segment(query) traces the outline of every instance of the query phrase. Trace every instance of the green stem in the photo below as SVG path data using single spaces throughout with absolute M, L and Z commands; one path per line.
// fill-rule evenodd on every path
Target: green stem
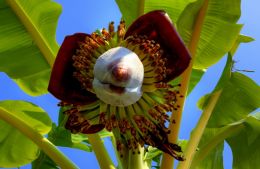
M 192 34 L 190 41 L 188 45 L 188 48 L 192 57 L 191 63 L 190 64 L 188 68 L 182 73 L 181 78 L 181 85 L 180 90 L 179 92 L 184 96 L 183 99 L 178 99 L 176 104 L 181 106 L 180 107 L 176 112 L 172 114 L 170 121 L 174 121 L 177 123 L 170 123 L 170 124 L 169 128 L 171 132 L 168 137 L 169 137 L 169 141 L 173 143 L 177 143 L 179 131 L 180 127 L 185 100 L 186 100 L 189 83 L 192 71 L 193 64 L 196 56 L 196 52 L 199 41 L 202 28 L 206 14 L 207 13 L 209 0 L 204 0 L 203 4 L 194 23 L 194 26 Z M 163 152 L 163 156 L 161 165 L 161 169 L 170 169 L 174 168 L 174 158 L 168 154 Z
M 6 0 L 6 1 L 14 12 L 15 12 L 17 17 L 18 17 L 32 37 L 37 45 L 50 66 L 52 66 L 54 62 L 56 54 L 56 52 L 52 50 L 47 41 L 41 33 L 37 27 L 33 22 L 29 16 L 23 8 L 18 0 Z
M 88 138 L 89 141 L 92 146 L 94 152 L 99 163 L 101 169 L 116 169 L 111 160 L 109 155 L 106 150 L 103 143 L 102 143 L 101 139 L 98 134 L 87 134 Z
M 121 164 L 122 162 L 122 168 L 125 169 L 148 169 L 148 165 L 146 163 L 143 159 L 144 155 L 144 148 L 141 148 L 140 144 L 139 146 L 138 144 L 138 149 L 139 153 L 135 152 L 134 152 L 131 150 L 126 150 L 122 158 L 122 159 L 119 160 Z M 137 15 L 138 17 L 144 14 L 145 0 L 139 0 L 138 3 Z
M 78 167 L 60 151 L 47 139 L 45 138 L 35 130 L 29 126 L 24 122 L 20 119 L 18 118 L 14 115 L 5 110 L 0 108 L 0 119 L 4 120 L 6 122 L 14 127 L 30 139 L 43 151 L 58 165 L 62 168 L 71 169 L 77 169 Z
M 138 12 L 137 10 L 138 13 L 138 17 L 144 14 L 144 12 L 145 0 L 139 0 L 138 3 Z
M 214 148 L 219 144 L 225 140 L 223 139 L 225 139 L 231 136 L 240 131 L 244 128 L 244 125 L 241 123 L 237 125 L 232 125 L 223 127 L 216 135 L 212 138 L 202 147 L 201 146 L 199 150 L 196 154 L 196 155 L 193 160 L 191 166 L 191 168 L 195 168 L 211 151 Z
M 184 153 L 186 159 L 185 160 L 185 161 L 179 163 L 179 164 L 177 167 L 177 169 L 189 169 L 195 153 L 200 140 L 202 136 L 207 124 L 210 117 L 215 106 L 222 91 L 223 90 L 220 90 L 212 94 L 208 104 L 202 114 L 197 125 L 194 130 L 191 134 L 191 136 Z
M 139 144 L 138 146 L 138 151 L 140 152 L 134 152 L 131 150 L 129 150 L 128 161 L 128 168 L 126 169 L 147 169 L 149 168 L 147 164 L 144 160 L 143 157 L 144 159 L 144 148 L 142 148 Z
M 120 155 L 116 148 L 116 140 L 114 136 L 111 137 L 114 149 L 118 163 L 118 168 L 121 169 L 127 169 L 128 167 L 128 151 L 126 152 L 125 150 L 122 155 L 123 156 Z

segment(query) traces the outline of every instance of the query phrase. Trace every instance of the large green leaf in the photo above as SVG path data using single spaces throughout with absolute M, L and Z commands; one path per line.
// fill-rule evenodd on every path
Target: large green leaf
M 242 163 L 240 169 L 245 168 L 247 162 L 250 161 L 248 158 L 258 161 L 259 159 L 259 151 L 255 151 L 254 146 L 256 147 L 260 137 L 260 129 L 259 114 L 249 115 L 251 112 L 260 107 L 260 96 L 255 93 L 260 93 L 260 87 L 250 79 L 244 75 L 236 72 L 234 73 L 231 72 L 233 64 L 231 55 L 229 55 L 226 66 L 218 83 L 215 89 L 216 90 L 222 89 L 222 92 L 217 103 L 216 104 L 211 117 L 208 123 L 207 128 L 202 138 L 199 146 L 199 150 L 193 162 L 192 167 L 198 166 L 198 168 L 208 168 L 204 165 L 213 164 L 217 157 L 222 155 L 223 150 L 219 146 L 223 144 L 224 140 L 227 139 L 232 148 L 234 159 L 234 166 L 238 167 L 242 157 L 241 158 L 241 153 L 245 153 L 243 155 L 244 161 L 241 162 Z M 209 94 L 201 99 L 198 104 L 201 109 L 204 109 L 208 103 Z M 208 137 L 209 131 L 217 131 L 211 133 L 212 135 Z M 256 156 L 250 156 L 250 153 L 256 154 Z M 213 166 L 219 166 L 217 164 Z
M 206 70 L 194 69 L 193 69 L 191 74 L 188 90 L 188 94 L 192 91 L 201 79 L 204 74 Z
M 86 144 L 82 142 L 88 139 L 87 138 L 87 137 L 82 135 L 76 134 L 71 134 L 70 131 L 69 131 L 62 127 L 59 127 L 53 124 L 53 126 L 52 131 L 49 133 L 48 137 L 51 142 L 57 146 L 68 147 L 74 148 L 82 150 L 89 152 L 92 151 L 92 147 Z
M 230 52 L 230 53 L 233 57 L 235 53 L 241 43 L 248 43 L 253 41 L 255 40 L 251 37 L 244 35 L 239 35 L 236 40 L 231 49 Z
M 180 15 L 185 8 L 188 4 L 195 1 L 196 0 L 165 0 L 161 1 L 155 0 L 147 0 L 149 1 L 145 1 L 145 6 L 144 11 L 147 12 L 155 10 L 165 10 L 173 22 L 176 23 Z
M 250 113 L 256 109 L 260 107 L 260 95 L 256 94 L 256 93 L 260 93 L 260 87 L 252 80 L 246 76 L 240 73 L 234 72 L 236 73 L 232 73 L 230 79 L 226 84 L 223 89 L 223 91 L 218 101 L 211 117 L 209 121 L 208 127 L 217 127 L 229 124 L 230 123 L 237 121 L 244 118 Z
M 239 133 L 235 136 L 231 138 L 227 139 L 227 141 L 229 144 L 232 150 L 233 156 L 233 169 L 250 169 L 255 168 L 253 169 L 258 169 L 260 168 L 259 164 L 260 158 L 260 149 L 259 151 L 260 143 L 260 119 L 255 117 L 250 116 L 252 117 L 247 118 L 245 122 L 245 128 Z M 260 115 L 260 113 L 257 114 Z
M 260 86 L 252 80 L 246 76 L 240 73 L 236 72 L 231 72 L 232 67 L 233 63 L 231 56 L 229 56 L 225 69 L 217 85 L 215 90 L 222 88 L 222 92 L 214 109 L 208 123 L 208 127 L 220 127 L 237 121 L 246 117 L 250 113 L 260 107 L 260 95 L 255 93 L 260 93 Z M 208 94 L 199 101 L 198 105 L 203 109 L 207 103 Z
M 187 45 L 190 43 L 191 37 L 192 35 L 199 34 L 199 40 L 194 63 L 193 67 L 199 69 L 207 68 L 222 58 L 232 47 L 243 25 L 236 24 L 236 23 L 240 16 L 240 0 L 232 0 L 228 1 L 224 0 L 197 0 L 197 1 L 188 5 L 183 12 L 179 18 L 178 23 L 177 21 L 178 30 Z M 198 30 L 193 26 L 200 22 L 201 26 L 201 30 Z M 200 13 L 199 17 L 197 17 L 202 7 L 205 11 L 205 13 Z
M 222 142 L 217 145 L 217 146 L 212 149 L 210 153 L 206 156 L 206 158 L 199 163 L 200 164 L 196 166 L 196 169 L 223 169 L 223 155 L 222 155 L 224 147 L 224 140 L 222 140 Z M 206 144 L 210 138 L 211 139 L 214 135 L 215 136 L 219 129 L 215 128 L 216 129 L 212 129 L 206 128 L 208 129 L 205 129 L 202 139 L 200 141 L 198 151 L 200 151 L 200 147 Z
M 58 48 L 58 44 L 56 43 L 55 36 L 56 26 L 59 15 L 61 12 L 61 6 L 49 0 L 5 0 L 7 1 L 1 0 L 0 3 L 0 45 L 0 71 L 5 72 L 10 77 L 27 93 L 31 95 L 39 95 L 47 93 L 47 88 L 50 72 L 50 64 L 52 64 L 55 58 Z
M 138 16 L 138 4 L 139 0 L 116 0 L 117 5 L 118 5 L 120 10 L 122 14 L 122 17 L 125 21 L 127 26 L 129 26 Z
M 233 162 L 233 168 L 238 169 L 248 169 L 253 168 L 258 165 L 256 164 L 260 159 L 260 151 L 255 147 L 259 147 L 260 137 L 260 112 L 254 115 L 250 115 L 243 119 L 230 124 L 220 128 L 207 128 L 204 133 L 199 146 L 199 151 L 197 152 L 192 164 L 192 168 L 202 168 L 200 169 L 209 168 L 213 168 L 213 166 L 209 167 L 205 167 L 209 164 L 215 163 L 214 168 L 223 168 L 223 164 L 220 160 L 217 164 L 215 159 L 222 158 L 224 140 L 228 141 L 228 142 L 231 147 L 234 161 Z
M 15 128 L 9 124 L 2 120 L 0 120 L 0 132 L 1 130 L 0 139 L 0 167 L 16 167 L 21 166 L 27 164 L 36 159 L 39 154 L 39 150 L 37 145 L 36 145 L 19 131 Z M 2 101 L 0 104 L 0 112 L 3 117 L 5 113 L 10 114 L 16 118 L 20 119 L 29 126 L 34 129 L 41 134 L 45 134 L 49 132 L 51 128 L 51 121 L 46 112 L 40 108 L 30 103 L 22 101 Z
M 120 10 L 122 14 L 122 16 L 128 26 L 138 17 L 139 13 L 139 12 L 144 13 L 155 10 L 165 10 L 168 14 L 174 23 L 176 23 L 178 18 L 186 6 L 190 3 L 196 1 L 194 0 L 166 0 L 162 1 L 154 0 L 144 1 L 143 8 L 142 7 L 141 9 L 139 4 L 141 4 L 139 0 L 116 0 L 117 5 L 118 5 Z M 142 10 L 144 11 L 139 11 Z

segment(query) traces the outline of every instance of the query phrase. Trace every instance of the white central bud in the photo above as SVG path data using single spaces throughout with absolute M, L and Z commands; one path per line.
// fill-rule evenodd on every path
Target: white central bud
M 141 98 L 142 94 L 142 89 L 141 91 L 144 75 L 144 68 L 142 63 L 136 53 L 126 48 L 122 47 L 117 47 L 110 49 L 104 53 L 98 58 L 94 67 L 94 74 L 93 87 L 96 94 L 99 99 L 108 104 L 115 106 L 127 106 L 132 104 L 136 102 Z

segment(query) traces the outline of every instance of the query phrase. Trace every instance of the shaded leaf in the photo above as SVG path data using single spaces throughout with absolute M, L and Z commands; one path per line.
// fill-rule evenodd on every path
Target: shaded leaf
M 208 168 L 203 165 L 212 163 L 216 160 L 216 156 L 213 156 L 213 154 L 217 155 L 222 158 L 223 148 L 219 147 L 222 145 L 223 147 L 224 140 L 235 140 L 235 142 L 239 141 L 240 140 L 236 137 L 241 135 L 240 134 L 244 135 L 243 139 L 245 139 L 247 143 L 251 144 L 255 142 L 255 141 L 259 141 L 260 129 L 260 119 L 257 119 L 257 116 L 250 115 L 246 117 L 246 118 L 225 126 L 220 128 L 208 128 L 206 129 L 202 138 L 199 146 L 199 150 L 196 155 L 194 159 L 192 164 L 192 168 L 195 168 L 195 166 L 199 168 Z M 239 150 L 240 151 L 241 147 L 245 148 L 246 149 L 250 149 L 250 145 L 249 147 L 248 144 L 238 144 L 238 146 L 233 147 Z M 236 152 L 232 152 L 234 156 L 240 156 L 240 154 Z M 244 157 L 247 162 L 248 160 L 246 154 Z M 246 131 L 247 135 L 242 134 Z M 260 113 L 257 113 L 257 115 L 260 115 Z M 256 158 L 252 157 L 249 159 L 253 158 L 255 159 Z M 211 168 L 213 167 L 208 167 Z
M 260 107 L 260 96 L 255 94 L 260 92 L 260 88 L 254 81 L 242 74 L 235 72 L 231 72 L 233 64 L 231 55 L 229 55 L 226 66 L 218 83 L 215 90 L 222 88 L 222 92 L 217 103 L 216 104 L 209 121 L 205 132 L 201 140 L 199 150 L 193 161 L 193 168 L 197 165 L 202 168 L 206 168 L 213 164 L 217 157 L 222 157 L 222 149 L 218 146 L 223 145 L 224 140 L 227 139 L 232 146 L 233 155 L 235 160 L 234 163 L 238 163 L 241 159 L 241 153 L 245 153 L 243 155 L 244 161 L 252 161 L 247 158 L 258 160 L 258 156 L 254 157 L 248 154 L 252 153 L 257 154 L 252 148 L 251 142 L 255 147 L 258 146 L 255 141 L 259 142 L 260 126 L 258 113 L 253 116 L 249 114 L 259 107 Z M 208 99 L 211 94 L 209 94 L 200 99 L 198 104 L 201 109 L 204 109 L 208 103 Z M 208 131 L 212 131 L 214 131 L 211 136 L 208 135 Z M 219 160 L 219 164 L 213 165 L 222 168 Z M 247 165 L 242 165 L 241 169 Z M 255 126 L 253 127 L 247 127 L 249 126 Z M 233 149 L 237 149 L 234 152 Z
M 221 143 L 220 143 L 214 148 L 211 151 L 207 156 L 207 157 L 200 162 L 199 165 L 196 166 L 196 169 L 223 169 L 223 153 L 224 145 L 224 141 L 223 139 Z M 200 151 L 200 147 L 204 145 L 209 140 L 214 136 L 215 136 L 219 129 L 215 128 L 216 129 L 212 129 L 206 128 L 202 137 L 199 144 L 198 151 Z
M 206 70 L 197 69 L 193 69 L 191 75 L 189 83 L 188 92 L 189 95 L 196 86 L 199 82 L 206 71 Z M 175 79 L 171 81 L 170 80 L 170 84 L 175 85 L 181 84 L 180 83 L 181 76 L 180 78 L 180 76 Z
M 92 150 L 91 145 L 89 145 L 89 142 L 87 136 L 84 134 L 73 134 L 68 130 L 63 127 L 59 126 L 56 126 L 54 123 L 51 131 L 48 135 L 49 140 L 54 144 L 57 146 L 67 147 L 79 149 L 87 152 L 91 152 Z M 108 137 L 112 136 L 112 133 L 105 130 L 103 130 L 97 134 L 101 135 L 99 136 L 102 138 Z
M 40 155 L 39 156 L 36 160 L 32 162 L 32 169 L 59 169 L 59 167 L 45 154 L 41 151 Z
M 144 159 L 148 165 L 149 167 L 154 168 L 160 168 L 161 157 L 162 157 L 163 152 L 157 148 L 150 146 L 149 145 L 147 152 L 145 154 Z M 179 145 L 180 146 L 182 151 L 184 151 L 186 147 L 188 141 L 186 140 L 178 140 L 177 145 Z
M 201 79 L 205 72 L 205 70 L 201 69 L 203 70 L 199 69 L 193 69 L 192 71 L 190 80 L 188 90 L 188 94 L 192 91 Z
M 39 153 L 38 146 L 34 144 L 34 143 L 15 128 L 4 121 L 0 120 L 0 128 L 1 132 L 0 137 L 0 167 L 16 167 L 24 165 L 29 163 L 38 157 Z M 30 103 L 22 101 L 0 101 L 0 110 L 2 110 L 0 113 L 6 113 L 10 114 L 23 121 L 29 126 L 36 130 L 41 134 L 45 134 L 49 132 L 51 128 L 51 121 L 47 114 L 40 108 Z
M 47 89 L 50 72 L 50 63 L 54 60 L 58 47 L 55 38 L 56 25 L 61 9 L 60 5 L 50 0 L 29 0 L 25 1 L 21 0 L 8 0 L 6 1 L 1 1 L 0 6 L 0 45 L 0 71 L 4 72 L 11 78 L 28 94 L 35 96 L 47 93 Z
M 145 160 L 151 160 L 157 156 L 158 156 L 162 155 L 162 151 L 156 148 L 149 146 L 148 148 L 148 152 L 145 153 L 144 161 Z
M 88 145 L 82 142 L 86 140 L 86 137 L 82 136 L 78 134 L 71 134 L 71 132 L 62 127 L 58 127 L 54 124 L 53 123 L 53 127 L 51 131 L 48 136 L 49 140 L 54 144 L 57 146 L 67 147 L 74 148 L 86 151 L 88 152 L 92 151 L 91 146 Z
M 235 72 L 231 74 L 230 81 L 227 82 L 223 88 L 223 91 L 215 107 L 211 117 L 209 121 L 208 127 L 216 127 L 229 124 L 230 123 L 237 121 L 244 118 L 250 113 L 256 109 L 260 107 L 260 95 L 255 94 L 260 92 L 260 87 L 252 80 L 246 76 L 240 73 Z
M 202 96 L 197 103 L 197 107 L 201 110 L 202 110 L 206 107 L 204 106 L 208 104 L 209 97 L 210 99 L 211 94 L 207 94 L 203 96 Z
M 202 22 L 202 28 L 200 33 L 200 37 L 197 48 L 196 55 L 193 67 L 198 69 L 202 69 L 207 68 L 218 61 L 230 50 L 237 38 L 242 27 L 243 26 L 236 23 L 240 16 L 240 0 L 224 1 L 226 0 L 199 0 L 195 2 L 188 5 L 183 12 L 180 17 L 177 23 L 178 30 L 184 41 L 187 45 L 190 42 L 192 34 L 199 34 L 198 30 L 194 30 L 194 24 L 197 22 Z M 198 14 L 202 6 L 207 9 L 205 14 L 200 19 L 204 18 L 204 20 L 198 20 L 197 19 Z
M 253 117 L 248 117 L 245 123 L 246 127 L 239 133 L 235 136 L 231 138 L 228 138 L 227 141 L 230 146 L 232 150 L 233 156 L 233 169 L 250 169 L 255 168 L 255 169 L 259 168 L 260 154 L 260 152 L 258 148 L 260 147 L 260 120 Z

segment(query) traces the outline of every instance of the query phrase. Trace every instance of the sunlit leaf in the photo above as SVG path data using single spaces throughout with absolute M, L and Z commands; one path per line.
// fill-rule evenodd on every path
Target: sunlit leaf
M 113 136 L 112 132 L 108 132 L 107 130 L 103 130 L 98 133 L 101 138 L 104 138 Z
M 27 93 L 34 96 L 47 93 L 47 88 L 50 72 L 50 64 L 55 58 L 58 47 L 55 38 L 56 26 L 58 18 L 61 12 L 61 6 L 50 0 L 7 0 L 0 2 L 0 45 L 0 71 L 5 72 L 10 77 Z
M 117 5 L 118 5 L 120 10 L 122 14 L 122 17 L 125 21 L 127 26 L 129 26 L 136 18 L 137 20 L 138 14 L 138 2 L 140 1 L 136 0 L 116 0 Z
M 188 4 L 195 1 L 196 0 L 165 0 L 161 1 L 155 0 L 147 0 L 149 1 L 145 1 L 145 8 L 144 6 L 145 12 L 148 12 L 154 10 L 165 10 L 174 23 L 176 23 L 180 15 L 185 8 Z
M 237 38 L 230 51 L 229 51 L 232 56 L 233 56 L 241 43 L 248 43 L 253 41 L 255 40 L 251 37 L 243 35 L 239 35 Z
M 143 11 L 139 11 L 139 1 L 137 0 L 116 0 L 117 5 L 118 5 L 120 10 L 122 14 L 122 18 L 127 22 L 125 23 L 129 26 L 139 15 L 139 12 L 144 13 L 155 10 L 163 10 L 167 12 L 167 13 L 174 23 L 176 23 L 178 18 L 186 6 L 190 3 L 196 1 L 194 0 L 166 0 L 162 1 L 154 0 L 144 1 L 144 6 Z
M 224 71 L 217 85 L 216 89 L 222 88 L 223 90 L 215 107 L 209 120 L 208 127 L 219 127 L 238 121 L 238 120 L 246 118 L 248 114 L 252 112 L 256 109 L 260 107 L 260 95 L 255 94 L 260 92 L 260 86 L 256 84 L 253 80 L 242 74 L 237 72 L 231 72 L 232 66 L 232 60 L 230 55 Z M 199 102 L 200 108 L 204 108 L 207 103 L 207 98 L 206 100 L 204 96 L 204 99 Z
M 216 161 L 216 159 L 222 157 L 223 150 L 219 146 L 223 144 L 226 138 L 231 146 L 234 158 L 234 168 L 239 169 L 245 168 L 248 161 L 259 160 L 259 153 L 252 148 L 258 146 L 260 131 L 260 127 L 259 114 L 249 115 L 251 112 L 260 107 L 260 96 L 255 93 L 260 93 L 260 88 L 254 81 L 242 74 L 235 72 L 231 72 L 233 64 L 231 55 L 229 55 L 225 68 L 215 90 L 222 88 L 222 92 L 217 103 L 216 104 L 209 121 L 199 146 L 199 150 L 193 162 L 193 167 L 198 166 L 198 168 L 211 168 Z M 208 103 L 209 94 L 200 99 L 198 104 L 201 109 L 204 109 Z M 223 168 L 221 160 L 219 163 L 213 166 Z M 237 164 L 244 158 L 242 162 L 244 164 Z M 257 155 L 255 156 L 251 156 L 250 152 Z M 243 157 L 240 156 L 242 152 Z
M 218 61 L 230 50 L 237 38 L 242 27 L 243 26 L 236 23 L 240 16 L 240 0 L 224 1 L 226 0 L 199 0 L 195 2 L 188 5 L 183 12 L 179 18 L 178 23 L 177 21 L 178 30 L 184 40 L 186 44 L 189 44 L 192 34 L 199 34 L 200 36 L 196 53 L 196 55 L 193 67 L 198 69 L 202 69 L 207 68 Z M 202 27 L 201 32 L 198 32 L 198 30 L 194 30 L 194 24 L 201 21 Z M 198 20 L 197 16 L 202 6 L 207 9 L 206 13 L 202 14 Z
M 160 168 L 160 159 L 163 153 L 162 151 L 156 148 L 149 146 L 147 152 L 145 153 L 144 160 L 148 164 L 149 168 Z M 152 165 L 152 162 L 155 163 L 157 164 Z
M 0 167 L 16 167 L 21 166 L 27 164 L 36 159 L 39 154 L 39 149 L 34 143 L 15 128 L 4 121 L 0 119 L 0 132 L 1 130 L 0 137 Z M 23 121 L 29 126 L 34 129 L 41 134 L 45 134 L 49 132 L 51 128 L 51 121 L 46 112 L 40 108 L 30 103 L 22 101 L 0 101 L 0 113 L 7 113 L 18 118 Z

